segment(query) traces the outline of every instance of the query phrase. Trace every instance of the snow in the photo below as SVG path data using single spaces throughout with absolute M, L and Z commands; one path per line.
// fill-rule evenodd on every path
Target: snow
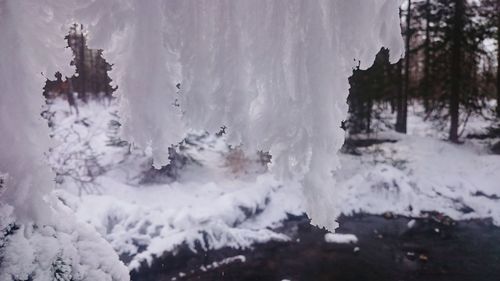
M 77 221 L 73 213 L 66 207 L 60 203 L 54 203 L 57 213 L 57 223 L 44 225 L 28 224 L 16 225 L 12 213 L 12 208 L 5 205 L 0 206 L 1 215 L 0 222 L 0 254 L 2 261 L 0 269 L 0 280 L 32 280 L 36 281 L 55 280 L 70 280 L 81 281 L 104 280 L 129 280 L 129 274 L 127 268 L 118 260 L 118 256 L 111 246 L 88 224 Z
M 411 220 L 407 223 L 407 227 L 411 229 L 412 228 L 416 225 L 416 221 L 417 220 L 413 219 Z
M 119 256 L 124 257 L 129 271 L 148 264 L 165 252 L 175 252 L 185 245 L 193 251 L 201 251 L 225 248 L 252 248 L 253 244 L 271 241 L 296 241 L 278 230 L 289 214 L 301 216 L 306 210 L 300 181 L 285 181 L 277 179 L 251 155 L 241 155 L 235 158 L 228 157 L 235 151 L 228 148 L 225 137 L 194 133 L 182 153 L 195 159 L 175 173 L 176 178 L 161 177 L 156 181 L 144 183 L 141 179 L 148 175 L 152 155 L 140 149 L 121 144 L 113 124 L 120 120 L 116 113 L 119 106 L 114 102 L 109 106 L 95 101 L 80 107 L 80 115 L 70 115 L 66 101 L 57 100 L 49 107 L 54 113 L 51 121 L 55 124 L 52 133 L 59 144 L 54 147 L 48 163 L 57 171 L 75 170 L 79 172 L 58 177 L 59 188 L 51 193 L 54 202 L 62 206 L 79 225 L 89 224 L 108 244 Z M 396 139 L 396 143 L 383 143 L 360 149 L 363 153 L 359 156 L 339 154 L 342 168 L 335 173 L 337 194 L 341 200 L 340 211 L 347 215 L 359 212 L 378 214 L 388 212 L 417 218 L 425 216 L 425 211 L 438 211 L 455 219 L 492 218 L 495 225 L 500 225 L 500 211 L 495 186 L 500 179 L 494 172 L 500 168 L 497 156 L 488 154 L 481 143 L 471 142 L 457 145 L 429 137 L 427 127 L 417 111 L 410 110 L 410 118 L 415 129 L 413 137 L 385 131 L 371 137 Z M 21 254 L 13 248 L 37 249 L 37 239 L 17 239 L 7 250 L 14 256 Z M 103 167 L 104 172 L 87 181 L 88 172 L 81 163 L 88 163 L 88 155 L 96 156 L 96 165 Z M 327 234 L 325 240 L 354 240 L 349 236 Z M 13 215 L 0 218 L 3 227 L 14 221 Z M 13 208 L 5 204 L 0 214 L 12 214 Z M 476 130 L 486 125 L 477 121 Z M 60 159 L 74 159 L 64 164 Z M 35 270 L 33 266 L 26 266 L 27 271 Z M 88 184 L 81 190 L 82 180 Z M 80 232 L 78 226 L 73 235 Z M 65 221 L 60 224 L 73 225 Z M 76 154 L 82 157 L 68 157 Z M 23 254 L 28 261 L 29 255 Z
M 494 224 L 500 225 L 498 190 L 500 161 L 476 143 L 468 142 L 460 146 L 429 137 L 430 126 L 418 114 L 410 113 L 409 136 L 386 132 L 375 137 L 396 139 L 397 143 L 384 143 L 362 149 L 362 156 L 337 154 L 345 135 L 338 125 L 345 118 L 348 77 L 359 59 L 362 67 L 368 67 L 381 46 L 390 47 L 392 61 L 400 57 L 402 50 L 398 12 L 399 0 L 312 1 L 261 1 L 127 0 L 66 1 L 64 6 L 52 0 L 0 0 L 0 132 L 0 173 L 5 182 L 0 193 L 0 233 L 1 280 L 18 279 L 49 280 L 56 271 L 63 280 L 128 280 L 128 270 L 134 269 L 167 251 L 174 252 L 183 244 L 195 251 L 227 247 L 243 248 L 273 240 L 288 242 L 291 238 L 277 230 L 288 214 L 299 215 L 306 211 L 314 223 L 334 230 L 337 215 L 361 212 L 380 214 L 389 211 L 412 217 L 424 216 L 425 211 L 439 211 L 455 219 L 492 218 Z M 40 93 L 45 77 L 58 70 L 68 74 L 69 49 L 64 50 L 64 33 L 74 19 L 88 26 L 91 46 L 103 48 L 107 59 L 114 64 L 113 78 L 119 87 L 120 105 L 104 106 L 94 102 L 80 109 L 80 115 L 69 115 L 60 100 L 50 107 L 55 111 L 54 145 L 50 140 L 45 121 L 39 117 L 43 102 Z M 184 152 L 197 161 L 184 167 L 176 179 L 146 184 L 141 181 L 152 162 L 157 168 L 168 161 L 168 149 L 189 134 L 198 135 L 206 130 L 211 133 L 199 139 Z M 109 145 L 110 138 L 118 138 L 108 123 L 116 121 L 118 109 L 122 118 L 123 134 L 133 145 Z M 273 156 L 270 171 L 256 164 L 255 150 L 270 151 Z M 353 241 L 353 237 L 328 233 L 324 239 Z M 228 144 L 237 145 L 242 151 L 233 162 Z M 228 126 L 228 135 L 219 139 L 212 134 L 222 126 Z M 56 191 L 49 166 L 58 174 Z M 485 122 L 472 118 L 473 127 L 478 128 Z M 126 265 L 119 261 L 118 255 L 130 257 Z M 53 150 L 47 160 L 43 156 L 51 145 Z
M 55 195 L 76 214 L 78 220 L 90 223 L 111 244 L 118 254 L 131 257 L 129 269 L 137 269 L 143 262 L 150 263 L 155 256 L 159 256 L 166 251 L 175 251 L 182 245 L 188 245 L 193 251 L 224 248 L 250 248 L 253 244 L 271 241 L 287 241 L 291 238 L 274 230 L 289 214 L 298 215 L 303 214 L 303 204 L 300 184 L 291 182 L 285 185 L 263 169 L 258 169 L 249 155 L 241 168 L 235 169 L 227 164 L 228 150 L 223 137 L 206 136 L 197 141 L 189 140 L 197 145 L 183 152 L 196 159 L 198 164 L 193 164 L 184 168 L 176 181 L 169 180 L 165 183 L 142 184 L 137 180 L 145 168 L 134 163 L 148 163 L 151 156 L 136 148 L 128 155 L 128 146 L 108 146 L 109 133 L 108 124 L 118 117 L 114 114 L 117 107 L 115 102 L 109 108 L 96 102 L 80 107 L 80 115 L 68 115 L 68 108 L 64 101 L 58 100 L 49 108 L 55 112 L 52 121 L 55 125 L 53 132 L 56 139 L 67 139 L 69 143 L 62 143 L 53 149 L 52 164 L 57 172 L 62 165 L 67 169 L 77 169 L 85 159 L 77 158 L 69 167 L 56 159 L 65 158 L 81 150 L 81 143 L 88 143 L 93 154 L 99 155 L 98 165 L 106 168 L 107 172 L 97 176 L 91 187 L 81 192 L 78 178 L 67 176 L 62 177 L 62 188 L 55 191 Z M 73 139 L 69 136 L 76 135 L 81 137 Z
M 341 208 L 345 214 L 360 212 L 379 214 L 389 211 L 408 216 L 420 216 L 427 211 L 436 211 L 441 212 L 455 219 L 492 218 L 494 224 L 500 225 L 500 212 L 497 198 L 500 175 L 496 172 L 500 167 L 498 156 L 491 154 L 487 148 L 488 142 L 465 139 L 464 144 L 458 145 L 442 140 L 442 131 L 431 125 L 429 121 L 424 121 L 423 107 L 417 103 L 409 107 L 409 135 L 398 134 L 387 130 L 370 136 L 376 139 L 387 139 L 398 140 L 393 143 L 388 142 L 361 149 L 362 156 L 345 155 L 341 156 L 342 168 L 335 173 L 343 199 Z M 491 123 L 478 115 L 472 115 L 464 134 L 484 132 Z
M 134 257 L 128 268 L 135 269 L 144 261 L 151 262 L 153 256 L 159 256 L 166 251 L 175 251 L 180 245 L 187 244 L 193 251 L 200 250 L 217 249 L 225 247 L 240 248 L 248 248 L 255 244 L 272 240 L 287 241 L 289 237 L 266 228 L 276 227 L 286 216 L 287 212 L 301 214 L 295 209 L 283 209 L 291 202 L 274 202 L 270 204 L 268 200 L 274 201 L 287 192 L 287 188 L 281 188 L 273 184 L 267 176 L 252 183 L 237 181 L 230 183 L 189 184 L 189 183 L 138 188 L 120 184 L 110 179 L 100 181 L 102 195 L 85 195 L 79 200 L 60 190 L 58 195 L 66 202 L 76 201 L 77 205 L 74 210 L 79 220 L 90 222 L 108 240 L 118 253 Z M 289 203 L 284 206 L 276 206 L 281 203 Z M 261 210 L 265 210 L 265 214 L 257 214 Z M 279 208 L 279 213 L 274 209 Z
M 326 234 L 325 234 L 324 238 L 327 243 L 347 244 L 353 244 L 358 242 L 358 238 L 353 234 L 348 234 L 332 233 L 328 233 Z
M 247 159 L 237 164 L 237 170 L 227 163 L 229 152 L 225 139 L 198 133 L 201 137 L 190 139 L 194 146 L 187 146 L 183 153 L 197 160 L 179 170 L 177 179 L 166 179 L 146 184 L 141 182 L 152 156 L 138 148 L 129 150 L 128 146 L 109 146 L 109 138 L 116 138 L 107 125 L 118 120 L 116 102 L 109 107 L 96 102 L 80 108 L 80 115 L 66 115 L 69 109 L 63 101 L 57 101 L 51 107 L 54 112 L 54 138 L 61 139 L 73 130 L 79 133 L 81 142 L 88 142 L 106 172 L 97 176 L 92 184 L 93 188 L 80 192 L 78 182 L 71 177 L 65 177 L 60 188 L 54 194 L 74 211 L 78 220 L 91 223 L 121 256 L 130 256 L 129 269 L 134 269 L 167 251 L 174 252 L 184 244 L 194 251 L 225 248 L 250 248 L 256 243 L 271 241 L 293 241 L 290 237 L 277 230 L 289 214 L 299 215 L 306 211 L 300 181 L 278 181 L 273 175 Z M 340 211 L 345 214 L 361 212 L 376 214 L 388 212 L 414 217 L 425 217 L 424 211 L 439 211 L 455 219 L 490 218 L 498 225 L 500 221 L 498 202 L 494 197 L 478 196 L 478 192 L 494 196 L 496 184 L 500 179 L 491 173 L 499 168 L 498 160 L 474 143 L 456 145 L 426 136 L 427 129 L 421 129 L 413 137 L 389 132 L 381 132 L 375 137 L 397 139 L 397 143 L 384 143 L 365 148 L 361 156 L 339 154 L 342 168 L 336 172 L 338 195 L 341 199 Z M 76 138 L 71 145 L 62 143 L 54 149 L 53 160 L 81 149 Z M 427 128 L 421 117 L 410 115 L 415 127 Z M 471 212 L 464 213 L 464 205 L 473 208 Z M 60 165 L 60 161 L 49 161 L 54 166 Z M 80 166 L 76 160 L 74 167 Z
M 500 225 L 500 216 L 497 199 L 487 198 L 498 194 L 498 184 L 500 180 L 500 175 L 496 172 L 500 167 L 498 156 L 476 151 L 476 147 L 467 144 L 459 146 L 445 141 L 415 136 L 394 135 L 398 142 L 375 145 L 365 151 L 365 155 L 361 157 L 346 155 L 342 159 L 343 168 L 338 171 L 339 183 L 343 199 L 341 209 L 348 214 L 355 212 L 365 212 L 375 214 L 383 214 L 386 210 L 409 216 L 418 216 L 427 211 L 438 211 L 446 214 L 455 219 L 467 219 L 485 217 L 491 217 L 496 225 Z
M 219 267 L 223 265 L 225 265 L 236 262 L 240 262 L 242 263 L 246 262 L 246 257 L 243 255 L 238 255 L 236 256 L 225 258 L 222 260 L 218 262 L 212 262 L 212 263 L 205 266 L 201 266 L 200 269 L 201 271 L 205 271 Z

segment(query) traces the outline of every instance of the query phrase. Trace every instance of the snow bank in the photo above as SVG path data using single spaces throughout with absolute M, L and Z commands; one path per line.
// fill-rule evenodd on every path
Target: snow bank
M 225 248 L 248 248 L 257 243 L 263 243 L 271 240 L 286 241 L 290 238 L 283 234 L 273 231 L 286 218 L 288 213 L 298 215 L 302 212 L 297 186 L 287 188 L 277 184 L 270 175 L 260 177 L 255 181 L 246 182 L 241 180 L 225 181 L 206 179 L 207 183 L 189 182 L 150 186 L 137 188 L 106 177 L 99 182 L 101 195 L 84 195 L 79 199 L 61 189 L 56 193 L 67 204 L 72 207 L 79 220 L 90 222 L 106 238 L 119 254 L 130 257 L 129 269 L 137 269 L 143 261 L 150 263 L 155 256 L 160 256 L 165 252 L 175 252 L 181 244 L 189 246 L 192 251 Z M 290 193 L 296 195 L 288 197 Z
M 188 139 L 191 146 L 187 146 L 181 153 L 192 158 L 193 162 L 185 166 L 179 171 L 177 181 L 171 180 L 145 185 L 136 179 L 148 168 L 136 163 L 148 163 L 151 156 L 139 150 L 128 151 L 128 146 L 108 146 L 109 129 L 108 122 L 116 120 L 114 103 L 109 108 L 93 102 L 81 107 L 79 116 L 67 114 L 69 109 L 65 101 L 57 100 L 49 108 L 54 111 L 52 120 L 54 139 L 66 139 L 67 143 L 61 143 L 53 149 L 50 163 L 56 171 L 62 171 L 61 165 L 72 170 L 86 165 L 85 159 L 76 158 L 69 167 L 63 162 L 57 160 L 80 152 L 82 143 L 87 143 L 98 157 L 99 165 L 106 167 L 106 173 L 98 176 L 92 184 L 93 188 L 81 192 L 77 181 L 70 177 L 63 177 L 61 188 L 55 191 L 56 196 L 77 215 L 78 220 L 90 223 L 112 246 L 119 255 L 124 257 L 130 269 L 136 269 L 143 263 L 150 263 L 153 259 L 167 251 L 174 252 L 182 245 L 188 245 L 193 251 L 224 248 L 248 248 L 257 243 L 272 241 L 289 241 L 289 237 L 275 230 L 289 214 L 301 215 L 304 210 L 299 183 L 284 184 L 262 169 L 256 169 L 257 163 L 245 160 L 241 163 L 228 162 L 229 151 L 223 137 L 206 136 Z M 75 131 L 79 138 L 66 137 Z
M 342 168 L 336 173 L 342 196 L 341 210 L 346 214 L 361 212 L 379 214 L 389 211 L 404 215 L 418 217 L 427 211 L 436 211 L 441 212 L 455 219 L 492 218 L 495 225 L 500 225 L 499 194 L 498 188 L 500 181 L 500 162 L 497 155 L 492 155 L 470 143 L 462 145 L 457 145 L 444 141 L 427 137 L 407 136 L 394 133 L 383 133 L 378 136 L 382 138 L 399 139 L 397 143 L 385 143 L 362 150 L 363 156 L 344 155 L 341 159 Z
M 179 246 L 186 244 L 194 251 L 201 249 L 219 249 L 224 247 L 239 248 L 248 248 L 257 243 L 263 243 L 271 240 L 288 241 L 289 237 L 266 228 L 277 227 L 282 220 L 286 218 L 287 211 L 291 213 L 300 214 L 297 203 L 293 208 L 283 209 L 283 205 L 291 205 L 290 202 L 280 200 L 288 190 L 278 191 L 276 186 L 268 186 L 262 181 L 252 184 L 245 184 L 237 181 L 229 185 L 211 183 L 204 185 L 181 185 L 150 187 L 147 191 L 128 186 L 120 185 L 107 178 L 103 186 L 111 186 L 103 190 L 106 195 L 84 195 L 81 201 L 59 190 L 59 196 L 66 202 L 74 201 L 74 210 L 81 221 L 89 221 L 108 240 L 118 253 L 132 257 L 128 267 L 135 270 L 144 261 L 151 262 L 154 256 L 160 256 L 167 251 L 175 251 Z M 134 200 L 139 194 L 146 195 L 144 200 Z M 117 193 L 127 194 L 120 198 Z

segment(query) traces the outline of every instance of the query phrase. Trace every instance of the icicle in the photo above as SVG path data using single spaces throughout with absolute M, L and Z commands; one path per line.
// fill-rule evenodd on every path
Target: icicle
M 179 97 L 186 127 L 214 131 L 224 125 L 228 127 L 229 139 L 235 143 L 243 143 L 247 150 L 269 150 L 273 156 L 273 171 L 278 177 L 303 179 L 305 196 L 309 204 L 308 211 L 314 223 L 333 229 L 336 225 L 335 182 L 330 173 L 339 165 L 336 154 L 343 142 L 344 134 L 339 127 L 346 114 L 346 99 L 348 92 L 348 79 L 359 60 L 363 68 L 369 66 L 382 46 L 390 48 L 392 60 L 399 58 L 403 49 L 398 16 L 399 0 L 300 1 L 258 0 L 254 1 L 212 0 L 139 1 L 134 1 L 105 17 L 92 20 L 98 46 L 108 50 L 117 70 L 114 75 L 120 86 L 129 129 L 126 133 L 143 144 L 151 140 L 153 148 L 159 147 L 160 159 L 165 157 L 163 148 L 173 142 L 184 131 L 176 109 L 169 105 Z M 122 28 L 118 35 L 105 31 L 110 26 Z M 178 97 L 173 85 L 181 82 L 181 93 Z M 100 34 L 113 34 L 112 40 L 102 40 L 108 38 Z
M 46 121 L 40 116 L 44 102 L 41 94 L 45 80 L 45 75 L 50 76 L 57 71 L 70 71 L 68 62 L 71 58 L 71 52 L 65 48 L 66 43 L 64 37 L 69 25 L 65 24 L 68 15 L 62 8 L 54 9 L 55 5 L 48 1 L 16 1 L 0 0 L 0 162 L 0 172 L 7 173 L 6 189 L 4 193 L 0 195 L 0 203 L 7 202 L 15 207 L 15 213 L 19 220 L 24 221 L 33 219 L 47 221 L 50 217 L 50 212 L 42 197 L 48 193 L 53 186 L 53 175 L 45 163 L 43 157 L 44 153 L 48 151 L 49 145 L 49 133 Z

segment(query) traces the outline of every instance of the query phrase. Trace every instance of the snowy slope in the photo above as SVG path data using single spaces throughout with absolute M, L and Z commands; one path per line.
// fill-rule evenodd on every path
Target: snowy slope
M 500 225 L 500 156 L 491 154 L 488 147 L 496 140 L 492 139 L 480 140 L 463 138 L 464 143 L 459 145 L 447 142 L 448 123 L 438 124 L 425 120 L 426 116 L 423 105 L 417 102 L 412 102 L 408 109 L 408 135 L 395 133 L 386 124 L 395 124 L 395 116 L 388 107 L 382 114 L 385 124 L 377 124 L 380 132 L 367 136 L 354 136 L 354 138 L 369 138 L 383 140 L 394 140 L 398 142 L 386 142 L 358 149 L 362 156 L 345 155 L 341 156 L 342 167 L 335 175 L 342 186 L 343 205 L 342 209 L 344 213 L 363 212 L 379 214 L 389 211 L 410 216 L 419 216 L 426 211 L 438 211 L 457 219 L 463 219 L 491 217 L 496 225 Z M 482 114 L 474 113 L 467 117 L 463 112 L 461 120 L 468 119 L 465 128 L 460 128 L 464 137 L 470 134 L 484 133 L 492 123 L 486 119 L 494 119 L 495 100 L 485 104 Z
M 344 199 L 342 209 L 344 213 L 361 212 L 379 214 L 389 211 L 410 216 L 419 216 L 424 211 L 438 211 L 446 214 L 455 219 L 462 219 L 492 217 L 495 224 L 500 225 L 499 197 L 500 193 L 500 160 L 498 156 L 479 152 L 473 145 L 456 145 L 440 140 L 423 137 L 399 135 L 393 134 L 393 138 L 398 139 L 397 143 L 386 143 L 372 146 L 363 151 L 363 156 L 343 155 L 342 160 L 342 169 L 336 173 L 344 190 L 343 195 Z

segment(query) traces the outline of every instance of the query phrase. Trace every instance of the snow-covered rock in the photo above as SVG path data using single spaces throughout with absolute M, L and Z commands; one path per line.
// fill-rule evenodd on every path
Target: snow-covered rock
M 346 244 L 353 244 L 358 242 L 358 238 L 355 235 L 351 234 L 330 233 L 328 233 L 326 234 L 325 234 L 324 238 L 327 243 Z

